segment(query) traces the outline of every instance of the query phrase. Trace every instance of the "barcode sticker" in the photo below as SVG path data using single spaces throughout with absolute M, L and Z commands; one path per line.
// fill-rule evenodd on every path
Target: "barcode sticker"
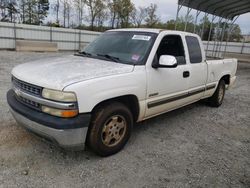
M 151 38 L 151 36 L 141 35 L 134 35 L 132 39 L 135 40 L 140 40 L 149 41 Z

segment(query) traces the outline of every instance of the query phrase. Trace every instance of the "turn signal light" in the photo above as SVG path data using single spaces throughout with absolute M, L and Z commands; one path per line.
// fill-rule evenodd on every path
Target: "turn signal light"
M 55 116 L 66 118 L 74 117 L 78 115 L 78 110 L 65 110 L 57 109 L 45 106 L 42 106 L 42 112 Z

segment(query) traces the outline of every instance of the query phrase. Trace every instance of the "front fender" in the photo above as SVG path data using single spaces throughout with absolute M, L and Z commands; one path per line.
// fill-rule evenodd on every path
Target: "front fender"
M 84 113 L 91 112 L 95 106 L 103 101 L 117 97 L 127 95 L 135 95 L 139 100 L 145 100 L 146 94 L 146 83 L 145 66 L 138 66 L 137 71 L 129 73 L 110 76 L 104 77 L 88 80 L 70 85 L 64 88 L 64 91 L 72 91 L 76 93 L 78 102 L 79 110 L 80 113 Z

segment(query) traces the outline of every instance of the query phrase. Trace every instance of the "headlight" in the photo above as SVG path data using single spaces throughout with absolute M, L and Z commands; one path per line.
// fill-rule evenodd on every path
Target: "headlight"
M 57 109 L 45 106 L 42 106 L 42 111 L 45 113 L 55 116 L 66 118 L 74 117 L 74 116 L 78 115 L 78 110 L 65 110 Z
M 76 95 L 72 92 L 66 92 L 54 90 L 44 88 L 42 92 L 42 96 L 47 99 L 58 101 L 65 102 L 76 102 L 77 100 Z

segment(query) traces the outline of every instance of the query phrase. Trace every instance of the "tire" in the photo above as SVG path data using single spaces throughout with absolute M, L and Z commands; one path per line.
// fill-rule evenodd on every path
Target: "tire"
M 208 100 L 209 105 L 213 107 L 217 107 L 221 106 L 222 103 L 224 98 L 225 92 L 225 82 L 224 80 L 220 80 L 220 81 L 215 92 L 212 97 L 211 96 Z
M 120 151 L 125 145 L 129 139 L 132 131 L 133 123 L 133 117 L 128 107 L 121 103 L 117 102 L 113 102 L 99 107 L 94 112 L 90 127 L 90 130 L 87 138 L 87 142 L 91 149 L 97 154 L 104 157 L 114 154 Z

